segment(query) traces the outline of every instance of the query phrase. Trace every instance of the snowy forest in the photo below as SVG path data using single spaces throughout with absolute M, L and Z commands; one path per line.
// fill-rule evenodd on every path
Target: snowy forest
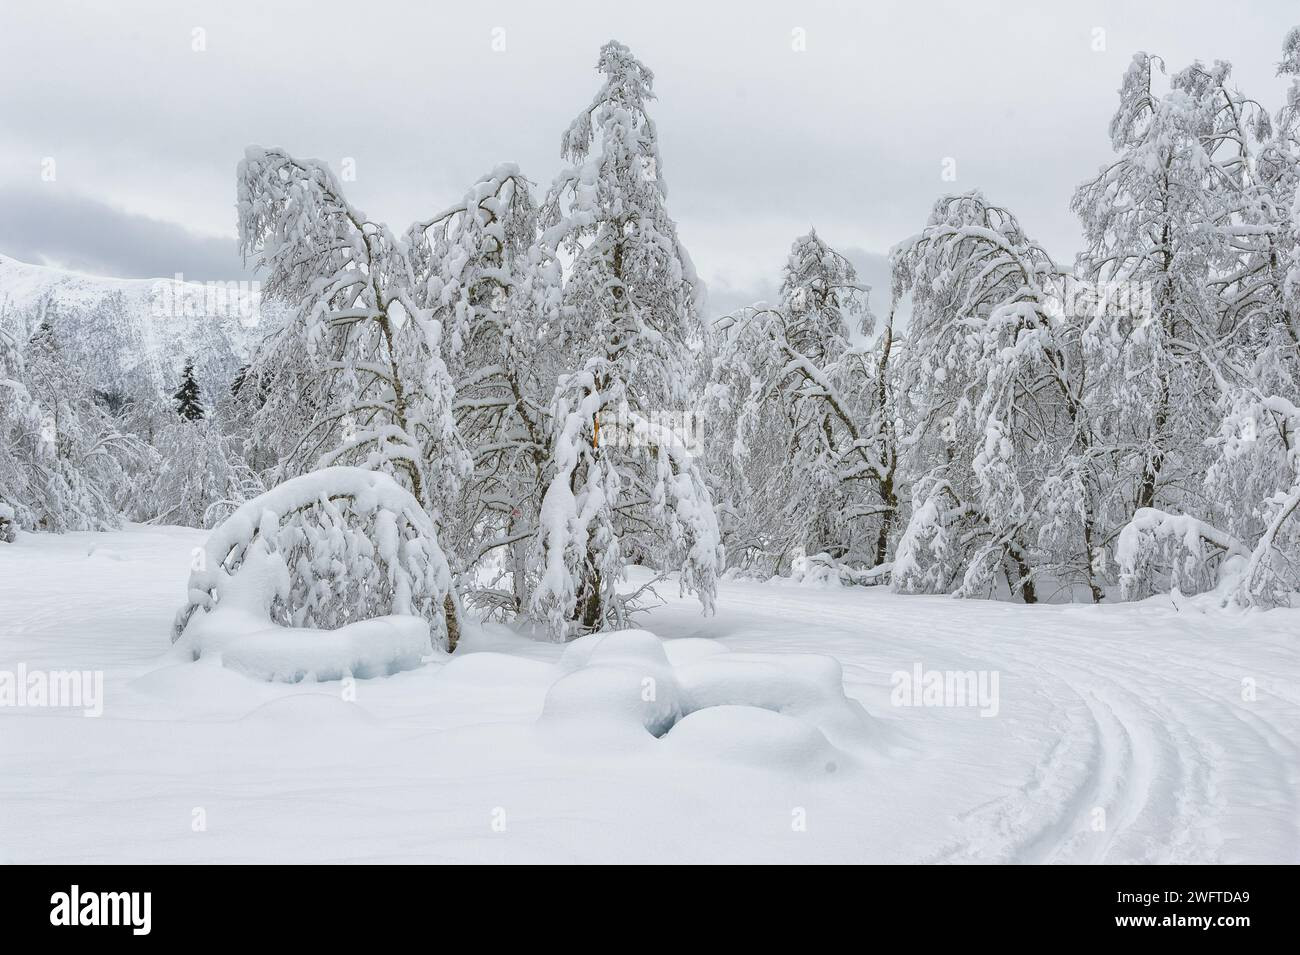
M 673 223 L 654 114 L 654 72 L 614 40 L 600 48 L 595 92 L 559 137 L 561 167 L 545 186 L 511 163 L 487 171 L 458 201 L 399 232 L 354 208 L 330 166 L 275 147 L 249 146 L 235 173 L 241 251 L 264 275 L 264 318 L 233 382 L 219 388 L 197 377 L 192 356 L 178 380 L 115 394 L 98 389 L 67 351 L 58 308 L 44 300 L 0 322 L 0 536 L 114 528 L 126 521 L 217 528 L 210 566 L 196 567 L 178 632 L 260 548 L 291 579 L 274 602 L 277 620 L 327 628 L 387 612 L 419 614 L 450 649 L 465 618 L 510 621 L 555 641 L 627 625 L 655 588 L 620 589 L 629 563 L 648 567 L 710 612 L 720 576 L 820 578 L 896 592 L 1026 602 L 1135 600 L 1163 591 L 1214 592 L 1225 606 L 1289 606 L 1300 582 L 1300 27 L 1282 39 L 1278 73 L 1293 78 L 1286 103 L 1261 103 L 1235 87 L 1228 62 L 1176 64 L 1139 52 L 1125 69 L 1108 131 L 1114 157 L 1103 169 L 1083 170 L 1070 202 L 1087 242 L 1076 261 L 1060 262 L 1026 233 L 1014 211 L 976 190 L 947 194 L 890 251 L 891 287 L 867 288 L 848 259 L 814 230 L 792 239 L 775 300 L 706 318 L 707 293 Z
M 0 138 L 0 864 L 58 864 L 60 884 L 2 922 L 74 925 L 116 876 L 65 871 L 89 864 L 1295 864 L 1300 857 L 1300 30 L 1292 3 L 1264 0 L 1227 18 L 1208 0 L 910 3 L 601 4 L 376 4 L 231 0 L 121 5 L 45 0 L 7 5 L 0 35 L 6 135 Z M 1074 932 L 1121 915 L 1215 920 L 1257 914 L 1236 869 L 1213 873 L 1214 906 L 1173 898 L 1185 885 L 1099 870 L 1087 892 L 1030 877 L 1040 903 L 996 878 L 962 883 L 1000 934 L 1037 909 Z M 308 874 L 218 912 L 313 913 L 321 900 Z M 141 870 L 158 918 L 193 922 L 193 899 L 227 895 Z M 398 894 L 372 902 L 342 876 L 350 913 L 305 921 L 373 930 Z M 932 915 L 934 893 L 902 882 L 885 916 Z

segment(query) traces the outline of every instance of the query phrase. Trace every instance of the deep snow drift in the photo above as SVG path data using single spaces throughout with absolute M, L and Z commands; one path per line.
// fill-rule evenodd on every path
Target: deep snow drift
M 201 531 L 136 528 L 112 534 L 26 535 L 0 549 L 0 673 L 103 670 L 103 716 L 88 719 L 80 709 L 0 704 L 0 858 L 13 862 L 274 861 L 815 861 L 1296 862 L 1300 857 L 1300 611 L 1229 613 L 1176 597 L 1117 606 L 1025 606 L 779 583 L 723 582 L 715 618 L 661 587 L 667 603 L 637 621 L 645 630 L 586 638 L 566 646 L 533 642 L 498 626 L 468 632 L 457 653 L 390 676 L 330 682 L 269 683 L 248 676 L 284 667 L 277 661 L 189 659 L 167 639 Z M 916 672 L 978 676 L 979 698 L 959 699 L 899 685 Z

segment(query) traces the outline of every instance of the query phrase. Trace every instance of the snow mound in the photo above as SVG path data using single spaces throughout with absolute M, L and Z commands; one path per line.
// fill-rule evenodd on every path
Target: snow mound
M 676 677 L 692 704 L 692 710 L 736 704 L 771 711 L 802 720 L 817 728 L 837 745 L 853 746 L 867 744 L 871 735 L 871 721 L 864 708 L 844 695 L 842 668 L 838 660 L 825 655 L 797 654 L 731 653 L 702 660 L 676 669 Z
M 579 638 L 567 644 L 559 662 L 560 668 L 566 672 L 573 672 L 591 664 L 623 664 L 667 667 L 669 663 L 663 642 L 647 630 L 633 630 L 596 633 Z
M 644 730 L 654 736 L 663 736 L 684 714 L 680 690 L 670 674 L 660 670 L 655 676 L 636 666 L 603 664 L 589 666 L 563 676 L 547 693 L 541 718 L 543 725 L 565 724 L 580 727 L 587 732 L 621 736 L 627 729 Z
M 665 752 L 763 766 L 776 771 L 819 772 L 853 763 L 847 751 L 868 746 L 872 738 L 872 722 L 861 705 L 845 697 L 841 665 L 831 657 L 808 654 L 735 654 L 713 641 L 697 639 L 664 642 L 645 630 L 632 630 L 590 635 L 568 645 L 555 668 L 563 675 L 547 691 L 539 724 L 543 729 L 565 728 L 596 738 L 644 739 L 658 737 Z
M 730 649 L 714 640 L 702 638 L 681 638 L 663 642 L 663 648 L 669 662 L 674 666 L 680 666 L 716 655 L 729 652 Z
M 791 579 L 803 587 L 838 587 L 843 585 L 839 566 L 825 553 L 813 555 L 799 556 L 793 561 Z
M 734 762 L 766 769 L 778 769 L 798 773 L 821 772 L 829 774 L 837 771 L 845 760 L 845 754 L 836 749 L 816 727 L 800 719 L 749 706 L 737 705 L 720 705 L 699 710 L 683 718 L 662 741 L 673 754 L 690 758 Z
M 383 676 L 418 667 L 431 650 L 427 621 L 414 616 L 390 615 L 357 622 L 332 630 L 320 630 L 273 627 L 251 633 L 226 643 L 222 653 L 222 663 L 227 668 L 260 680 L 290 683 L 313 679 L 319 681 L 339 680 L 345 677 L 368 678 Z
M 587 635 L 572 642 L 565 649 L 557 665 L 563 675 L 547 693 L 541 719 L 544 724 L 581 724 L 586 731 L 618 733 L 629 729 L 646 731 L 659 737 L 675 724 L 686 712 L 679 687 L 661 641 L 645 630 L 628 630 Z
M 165 666 L 134 679 L 129 685 L 131 690 L 190 712 L 202 713 L 239 711 L 246 712 L 266 702 L 264 694 L 271 688 L 259 686 L 238 674 L 219 665 L 193 665 L 189 662 Z

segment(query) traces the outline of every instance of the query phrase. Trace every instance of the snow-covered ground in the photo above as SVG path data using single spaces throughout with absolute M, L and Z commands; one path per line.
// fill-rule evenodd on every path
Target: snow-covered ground
M 0 706 L 0 858 L 15 862 L 422 861 L 426 862 L 639 861 L 751 861 L 1300 862 L 1300 610 L 1232 615 L 1170 598 L 1107 607 L 1017 605 L 894 595 L 883 589 L 819 589 L 779 583 L 724 582 L 715 617 L 700 617 L 696 601 L 670 598 L 640 623 L 665 643 L 642 636 L 577 651 L 526 640 L 500 627 L 470 634 L 456 657 L 379 679 L 290 685 L 260 683 L 211 661 L 181 662 L 167 641 L 200 531 L 140 528 L 110 534 L 28 535 L 0 548 L 0 671 L 103 670 L 103 716 L 89 719 L 76 709 Z M 895 673 L 972 670 L 997 697 L 972 706 L 898 706 Z M 642 720 L 645 674 L 655 681 L 657 723 Z M 850 702 L 839 698 L 834 666 L 807 653 L 837 658 Z

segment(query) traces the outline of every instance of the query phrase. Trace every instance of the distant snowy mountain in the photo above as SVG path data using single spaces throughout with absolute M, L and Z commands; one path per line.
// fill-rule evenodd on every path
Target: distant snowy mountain
M 110 393 L 139 394 L 152 389 L 163 395 L 174 391 L 187 358 L 192 358 L 204 394 L 216 395 L 226 390 L 264 326 L 257 286 L 251 282 L 207 283 L 179 282 L 173 279 L 117 279 L 28 264 L 0 255 L 0 325 L 22 340 L 48 318 L 63 346 L 87 369 L 96 387 Z

